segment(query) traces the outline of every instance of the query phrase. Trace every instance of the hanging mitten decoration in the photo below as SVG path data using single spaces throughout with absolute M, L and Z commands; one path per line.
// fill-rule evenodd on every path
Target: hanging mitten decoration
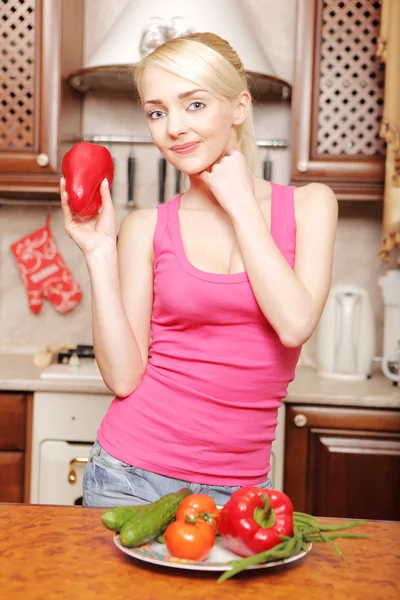
M 59 313 L 65 313 L 75 308 L 82 298 L 82 293 L 80 287 L 74 280 L 72 274 L 65 264 L 57 250 L 55 242 L 50 229 L 50 219 L 48 215 L 45 226 L 25 236 L 10 246 L 23 278 L 27 292 L 29 305 L 32 312 L 37 313 L 41 311 L 44 296 L 48 299 Z

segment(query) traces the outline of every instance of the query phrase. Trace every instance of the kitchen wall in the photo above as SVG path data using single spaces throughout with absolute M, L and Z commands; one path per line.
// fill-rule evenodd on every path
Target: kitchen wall
M 50 344 L 91 343 L 90 291 L 86 268 L 80 252 L 64 233 L 61 210 L 56 206 L 38 206 L 34 203 L 29 206 L 16 206 L 0 205 L 0 351 L 32 351 Z M 75 310 L 66 315 L 59 315 L 46 300 L 40 315 L 33 315 L 29 310 L 23 285 L 9 248 L 10 244 L 26 234 L 44 225 L 45 217 L 51 213 L 51 226 L 58 248 L 83 290 L 83 300 Z M 377 352 L 381 352 L 382 320 L 382 302 L 376 278 L 386 270 L 376 256 L 379 249 L 381 226 L 381 203 L 341 202 L 335 255 L 333 282 L 352 282 L 365 286 L 371 295 L 376 317 L 378 343 Z M 283 0 L 277 5 L 275 0 L 241 0 L 256 34 L 264 48 L 276 73 L 291 83 L 293 67 L 295 0 Z M 137 105 L 125 94 L 111 96 L 105 92 L 95 92 L 85 96 L 83 134 L 148 135 L 146 123 Z M 118 224 L 127 215 L 126 160 L 131 150 L 138 161 L 134 195 L 138 207 L 157 206 L 157 165 L 158 151 L 150 146 L 128 147 L 124 145 L 115 145 L 109 148 L 116 160 L 116 171 L 112 192 L 117 211 Z M 85 59 L 90 57 L 111 25 L 129 0 L 85 0 Z M 290 106 L 262 103 L 255 107 L 254 116 L 257 138 L 275 137 L 288 139 L 290 134 Z M 273 180 L 283 184 L 289 181 L 289 150 L 270 149 L 269 156 L 273 162 Z M 173 195 L 173 169 L 168 172 L 166 198 Z M 312 361 L 314 346 L 313 337 L 306 346 L 304 356 Z M 259 151 L 260 164 L 268 154 L 265 149 Z

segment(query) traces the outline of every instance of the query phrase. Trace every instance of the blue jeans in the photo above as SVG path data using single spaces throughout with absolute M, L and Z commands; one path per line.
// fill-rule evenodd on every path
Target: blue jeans
M 113 457 L 102 448 L 97 440 L 93 445 L 83 479 L 83 505 L 94 507 L 112 507 L 150 503 L 169 493 L 178 491 L 184 487 L 190 488 L 193 493 L 203 493 L 212 497 L 218 505 L 223 505 L 228 501 L 231 494 L 241 486 L 220 486 L 194 483 L 157 474 L 134 467 Z M 269 477 L 261 484 L 256 487 L 271 488 L 271 482 Z

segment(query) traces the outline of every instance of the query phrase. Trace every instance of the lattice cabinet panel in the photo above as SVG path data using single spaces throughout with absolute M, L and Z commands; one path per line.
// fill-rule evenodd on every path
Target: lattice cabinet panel
M 60 196 L 58 190 L 62 156 L 68 148 L 66 140 L 81 136 L 81 118 L 82 96 L 67 84 L 68 74 L 82 67 L 84 0 L 0 0 L 0 199 L 47 199 Z
M 323 182 L 332 187 L 339 199 L 352 200 L 381 200 L 383 195 L 385 143 L 379 136 L 380 124 L 382 119 L 384 98 L 384 67 L 376 55 L 381 13 L 381 4 L 379 0 L 297 0 L 296 48 L 292 103 L 291 183 L 296 185 L 313 181 Z
M 1 75 L 0 96 L 1 115 L 0 122 L 0 147 L 9 149 L 20 148 L 32 148 L 34 144 L 34 134 L 35 124 L 34 120 L 35 61 L 35 0 L 21 0 L 17 2 L 12 2 L 8 0 L 0 0 L 0 24 L 1 64 L 0 71 Z
M 369 156 L 385 154 L 385 145 L 379 133 L 383 104 L 384 72 L 383 64 L 375 57 L 380 20 L 380 2 L 371 0 L 323 0 L 320 54 L 319 95 L 318 108 L 316 150 L 317 154 L 340 155 L 364 155 Z

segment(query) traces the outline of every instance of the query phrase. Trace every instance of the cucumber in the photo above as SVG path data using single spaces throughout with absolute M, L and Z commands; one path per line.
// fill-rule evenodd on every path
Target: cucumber
M 164 535 L 165 531 L 164 529 L 156 538 L 156 540 L 158 543 L 165 544 L 165 539 Z
M 139 512 L 137 512 L 124 523 L 120 531 L 120 540 L 123 545 L 127 547 L 132 547 L 144 544 L 157 537 L 174 519 L 178 508 L 183 499 L 192 493 L 189 488 L 183 488 L 179 492 L 167 494 L 155 502 L 146 506 Z
M 125 522 L 129 520 L 133 515 L 147 507 L 149 505 L 139 505 L 135 506 L 127 506 L 117 507 L 107 511 L 103 513 L 101 518 L 104 525 L 111 530 L 119 532 Z

